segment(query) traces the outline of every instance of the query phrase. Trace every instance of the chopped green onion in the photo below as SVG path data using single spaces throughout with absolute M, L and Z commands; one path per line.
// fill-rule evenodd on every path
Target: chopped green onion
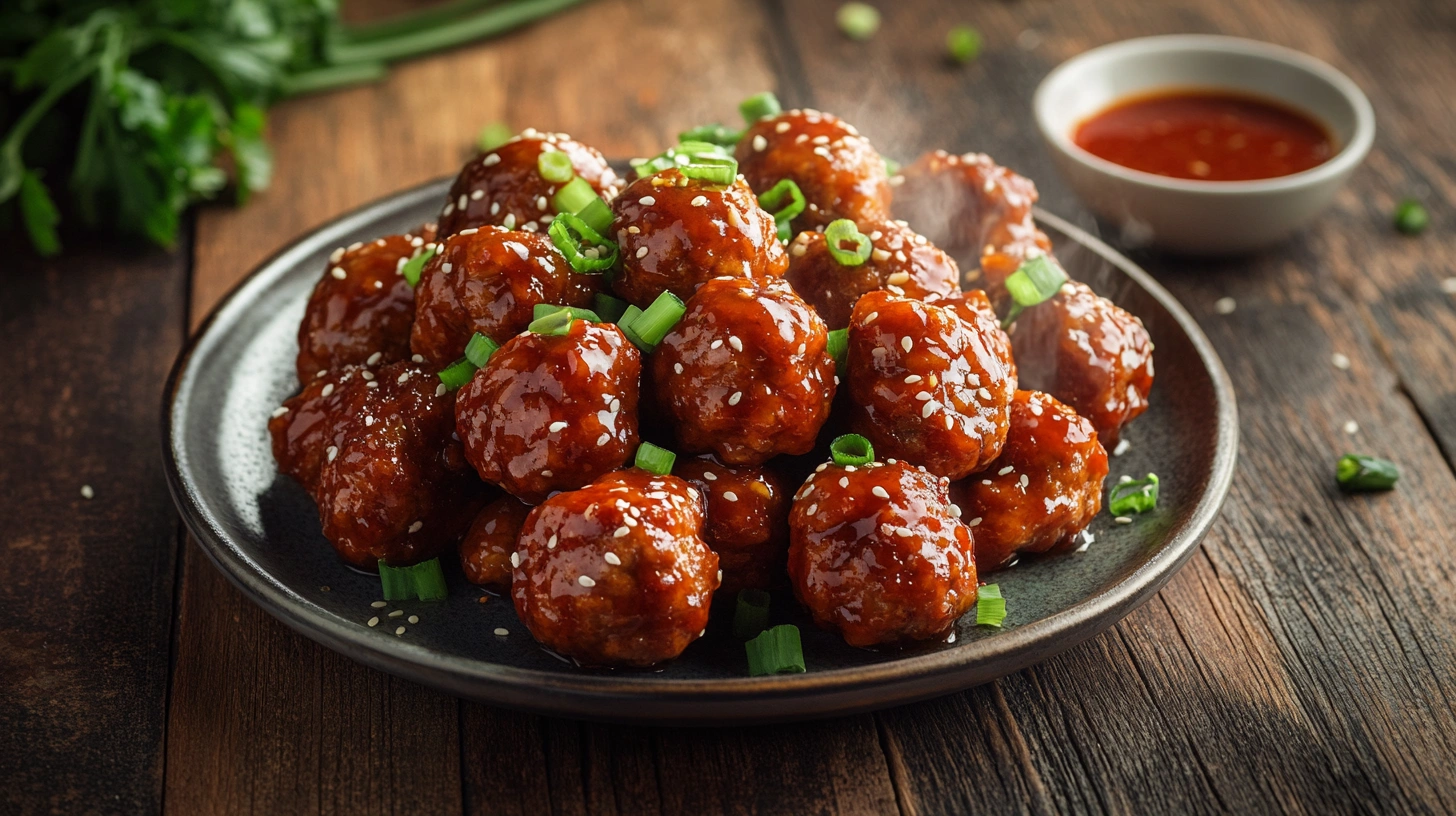
M 1389 460 L 1364 455 L 1346 454 L 1337 463 L 1337 481 L 1341 489 L 1347 492 L 1361 492 L 1393 489 L 1400 476 L 1397 466 Z
M 696 180 L 725 185 L 733 183 L 737 175 L 738 167 L 736 160 L 729 158 L 721 158 L 709 156 L 697 156 L 691 163 L 680 167 L 680 171 L 684 176 Z
M 610 231 L 614 217 L 609 205 L 598 195 L 575 214 L 594 230 L 604 235 Z
M 648 308 L 629 320 L 625 316 L 620 326 L 629 339 L 645 353 L 651 353 L 684 314 L 686 310 L 683 301 L 669 291 L 663 291 Z
M 1156 474 L 1150 473 L 1143 480 L 1127 480 L 1113 486 L 1109 494 L 1108 511 L 1115 516 L 1144 513 L 1155 508 L 1159 495 L 1159 479 Z
M 639 178 L 645 177 L 675 167 L 681 168 L 688 165 L 719 163 L 733 161 L 735 168 L 734 172 L 736 176 L 736 162 L 730 152 L 721 145 L 704 141 L 684 141 L 651 158 L 645 160 L 633 166 Z
M 543 152 L 538 155 L 537 163 L 538 171 L 544 180 L 549 182 L 563 184 L 572 180 L 576 176 L 570 157 L 564 152 L 557 150 L 553 150 L 549 152 Z
M 1419 201 L 1412 199 L 1405 199 L 1397 206 L 1394 216 L 1394 223 L 1397 230 L 1408 235 L 1418 234 L 1424 230 L 1428 224 L 1429 218 L 1428 212 Z
M 488 337 L 478 332 L 472 336 L 465 349 L 465 359 L 478 368 L 484 367 L 490 358 L 501 346 Z
M 624 327 L 629 325 L 643 313 L 643 310 L 635 305 L 629 304 L 627 308 L 616 322 L 619 327 Z
M 826 349 L 836 363 L 836 372 L 839 376 L 843 377 L 847 369 L 848 355 L 848 328 L 829 331 L 827 338 Z
M 597 293 L 594 297 L 594 310 L 600 317 L 599 322 L 609 322 L 616 323 L 621 319 L 629 306 L 627 302 L 603 293 Z
M 856 434 L 839 435 L 830 445 L 831 456 L 834 464 L 841 466 L 860 466 L 868 464 L 875 460 L 873 446 L 867 438 Z
M 742 102 L 739 107 L 740 112 L 747 123 L 751 125 L 766 117 L 776 116 L 782 112 L 782 108 L 774 93 L 765 91 L 749 97 Z
M 589 309 L 552 304 L 536 304 L 533 308 L 533 320 L 541 318 L 558 311 L 568 311 L 574 319 L 586 320 L 590 322 L 603 322 L 602 318 L 595 312 Z
M 1001 627 L 1006 615 L 1006 605 L 998 584 L 990 584 L 979 587 L 976 609 L 976 624 L 997 627 Z
M 610 268 L 616 263 L 618 255 L 618 244 L 606 239 L 577 215 L 569 213 L 561 213 L 553 220 L 548 231 L 553 243 L 576 272 L 587 274 L 599 273 Z M 583 249 L 583 244 L 592 244 L 589 248 Z M 608 251 L 604 257 L 600 252 L 604 249 Z
M 565 336 L 576 319 L 569 310 L 556 310 L 532 321 L 528 326 L 528 331 L 535 334 L 550 336 Z
M 401 269 L 400 272 L 412 288 L 416 287 L 421 277 L 424 265 L 438 253 L 436 249 L 432 248 L 424 251 L 408 260 Z
M 732 148 L 740 139 L 743 132 L 731 130 L 722 125 L 714 123 L 697 127 L 679 134 L 679 142 L 704 142 Z
M 478 147 L 483 152 L 489 152 L 505 144 L 515 135 L 506 123 L 496 122 L 484 126 L 478 135 Z
M 738 592 L 733 625 L 733 635 L 742 641 L 754 638 L 768 626 L 771 597 L 765 590 L 745 589 Z
M 801 640 L 798 628 L 790 624 L 784 624 L 764 631 L 745 644 L 750 676 L 761 676 L 788 673 L 804 673 L 806 669 L 803 657 Z
M 803 212 L 806 206 L 806 200 L 797 183 L 790 179 L 782 179 L 758 198 L 760 207 L 772 213 L 777 226 L 777 233 L 779 240 L 786 242 L 792 237 L 791 228 L 791 221 Z
M 836 21 L 841 31 L 853 40 L 865 41 L 874 36 L 880 26 L 880 12 L 874 7 L 864 2 L 847 2 L 840 6 L 836 14 Z
M 1064 270 L 1047 255 L 1038 255 L 1023 262 L 1017 270 L 1006 279 L 1005 286 L 1014 301 L 1001 327 L 1008 328 L 1024 309 L 1040 304 L 1054 296 L 1068 279 Z
M 955 26 L 948 31 L 946 41 L 947 52 L 951 60 L 957 63 L 964 64 L 973 60 L 979 55 L 982 45 L 982 36 L 978 30 L 970 26 Z
M 585 179 L 578 176 L 569 181 L 554 194 L 551 204 L 557 213 L 564 213 L 577 214 L 599 196 Z
M 873 246 L 870 238 L 859 232 L 855 223 L 848 219 L 839 219 L 830 223 L 824 233 L 828 250 L 835 261 L 844 266 L 857 266 L 863 264 L 870 256 Z M 855 244 L 854 249 L 846 249 L 842 246 L 845 241 Z
M 899 174 L 901 169 L 901 164 L 897 161 L 891 158 L 885 157 L 883 160 L 887 176 L 895 176 Z
M 441 600 L 449 595 L 439 558 L 432 559 L 407 567 L 391 567 L 381 560 L 378 565 L 384 600 L 406 600 L 412 598 L 423 600 Z
M 463 386 L 471 380 L 477 368 L 468 358 L 462 358 L 439 372 L 437 376 L 447 389 L 453 391 Z
M 675 453 L 645 441 L 640 443 L 635 455 L 634 466 L 640 469 L 658 475 L 666 475 L 671 473 L 675 459 Z

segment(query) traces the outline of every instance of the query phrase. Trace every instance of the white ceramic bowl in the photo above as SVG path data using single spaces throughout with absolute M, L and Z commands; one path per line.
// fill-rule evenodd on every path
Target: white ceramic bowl
M 1257 249 L 1278 241 L 1319 214 L 1366 155 L 1374 139 L 1374 114 L 1368 99 L 1349 78 L 1322 61 L 1290 49 L 1251 40 L 1221 36 L 1177 35 L 1133 39 L 1090 50 L 1058 66 L 1040 83 L 1034 98 L 1035 119 L 1061 173 L 1092 211 L 1122 228 L 1122 241 L 1134 245 L 1153 244 L 1174 251 L 1195 254 L 1233 254 Z M 1124 97 L 1159 91 L 1191 88 L 1229 90 L 1278 101 L 1314 116 L 1330 130 L 1338 151 L 1329 161 L 1301 173 L 1258 181 L 1209 181 L 1176 179 L 1126 168 L 1093 155 L 1072 142 L 1074 130 L 1083 121 Z

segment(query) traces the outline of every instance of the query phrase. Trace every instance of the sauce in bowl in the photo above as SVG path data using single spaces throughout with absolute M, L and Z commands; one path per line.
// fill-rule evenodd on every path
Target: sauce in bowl
M 1217 90 L 1175 90 L 1124 99 L 1081 122 L 1072 135 L 1075 144 L 1093 155 L 1131 169 L 1179 179 L 1218 181 L 1241 181 L 1273 178 L 1302 172 L 1325 162 L 1337 152 L 1334 140 L 1323 124 L 1304 113 L 1261 98 Z

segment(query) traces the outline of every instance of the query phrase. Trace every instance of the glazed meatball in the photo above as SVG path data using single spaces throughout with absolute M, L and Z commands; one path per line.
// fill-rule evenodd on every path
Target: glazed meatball
M 857 130 L 837 117 L 814 110 L 793 110 L 758 120 L 745 131 L 735 150 L 740 170 L 754 191 L 762 195 L 783 179 L 791 179 L 798 185 L 808 203 L 805 212 L 793 221 L 795 230 L 811 229 L 844 217 L 859 222 L 881 221 L 890 217 L 891 190 L 883 158 Z
M 861 297 L 855 307 L 849 329 L 848 389 L 854 407 L 851 422 L 855 431 L 867 437 L 882 455 L 906 459 L 937 475 L 958 478 L 980 470 L 998 455 L 1007 431 L 1008 407 L 1016 388 L 1016 379 L 997 350 L 1006 344 L 999 326 L 985 332 L 977 323 L 977 314 L 958 300 L 942 306 L 875 291 Z
M 559 304 L 586 308 L 591 306 L 591 287 L 598 285 L 602 276 L 576 274 L 546 236 L 492 227 L 465 230 L 444 241 L 442 250 L 426 263 L 416 293 L 415 320 L 410 339 L 411 349 L 438 369 L 459 359 L 473 333 L 480 332 L 501 345 L 528 327 L 536 304 Z
M 644 309 L 665 290 L 686 301 L 704 281 L 723 275 L 761 280 L 783 276 L 789 258 L 778 240 L 774 219 L 762 210 L 748 185 L 740 179 L 727 186 L 688 178 L 677 169 L 669 169 L 634 181 L 612 204 L 615 215 L 613 229 L 621 250 L 621 270 L 613 282 L 614 291 L 622 298 Z
M 544 133 L 528 129 L 503 145 L 473 159 L 463 167 L 452 186 L 439 218 L 439 236 L 444 239 L 468 228 L 493 225 L 530 232 L 545 231 L 555 214 L 550 201 L 563 184 L 548 181 L 539 173 L 538 158 L 544 152 L 561 151 L 570 157 L 576 175 L 588 182 L 599 195 L 610 201 L 617 193 L 621 181 L 598 151 L 563 134 Z
M 823 232 L 801 231 L 789 248 L 789 270 L 786 278 L 802 298 L 811 305 L 832 330 L 847 327 L 853 305 L 864 293 L 884 289 L 898 295 L 933 302 L 960 291 L 960 272 L 954 260 L 901 222 L 885 220 L 857 225 L 858 230 L 873 242 L 870 258 L 858 266 L 841 265 L 831 254 Z
M 706 518 L 702 538 L 718 554 L 723 574 L 721 592 L 731 596 L 742 589 L 768 589 L 782 584 L 788 545 L 787 519 L 790 501 L 777 474 L 768 468 L 727 466 L 709 456 L 677 459 L 673 473 L 699 490 L 706 500 Z
M 465 577 L 473 584 L 501 589 L 509 589 L 512 578 L 511 554 L 515 552 L 519 532 L 532 507 L 511 496 L 504 496 L 488 504 L 476 515 L 460 545 L 460 560 Z
M 1152 355 L 1153 345 L 1140 319 L 1095 293 L 1084 284 L 1069 281 L 1050 300 L 1023 312 L 1012 329 L 1012 340 L 1023 386 L 1045 391 L 1073 407 L 1082 416 L 1090 420 L 1104 446 L 1116 446 L 1123 426 L 1146 410 L 1154 376 Z
M 299 352 L 296 365 L 300 381 L 306 383 L 321 371 L 352 365 L 395 362 L 410 357 L 410 331 L 414 318 L 414 288 L 399 274 L 405 262 L 434 242 L 434 225 L 425 225 L 415 234 L 393 235 L 373 241 L 335 250 L 309 300 L 298 333 Z
M 502 346 L 459 392 L 456 407 L 456 429 L 465 446 L 466 455 L 481 477 L 524 501 L 536 504 L 555 491 L 576 489 L 623 464 L 639 445 L 637 412 L 641 355 L 615 325 L 575 320 L 563 336 L 523 333 Z
M 590 666 L 648 666 L 674 658 L 705 632 L 712 596 L 720 581 L 719 558 L 700 537 L 704 517 L 698 491 L 676 477 L 628 470 L 608 474 L 582 489 L 555 495 L 530 512 L 519 538 L 512 592 L 518 616 L 541 645 Z
M 795 595 L 821 627 L 840 633 L 849 645 L 861 647 L 938 638 L 949 632 L 959 617 L 975 603 L 978 585 L 971 530 L 956 517 L 958 512 L 948 497 L 948 481 L 901 461 L 889 460 L 860 467 L 827 465 L 811 476 L 796 496 L 790 516 L 791 541 L 788 568 Z
M 1011 427 L 1001 454 L 986 471 L 955 485 L 955 496 L 974 531 L 977 562 L 985 572 L 1006 564 L 1018 552 L 1060 552 L 1072 547 L 1075 535 L 1089 525 L 1101 508 L 1102 484 L 1108 470 L 1107 455 L 1092 424 L 1055 398 L 1040 392 L 1020 390 L 1011 406 Z
M 322 373 L 306 381 L 301 392 L 283 403 L 273 414 L 268 423 L 274 457 L 280 472 L 292 477 L 317 501 L 319 476 L 329 448 L 342 446 L 350 429 L 350 420 L 359 415 L 370 394 L 364 383 L 374 379 L 375 372 L 367 366 L 349 366 Z
M 681 451 L 712 452 L 729 465 L 757 465 L 778 454 L 804 454 L 813 448 L 817 434 L 828 417 L 836 385 L 835 363 L 827 350 L 827 331 L 822 320 L 780 278 L 761 283 L 741 278 L 718 278 L 705 283 L 688 302 L 686 313 L 652 354 L 653 377 L 657 396 L 673 425 Z
M 441 392 L 437 377 L 415 363 L 397 363 L 379 368 L 374 380 L 355 380 L 345 385 L 364 391 L 365 397 L 355 416 L 342 420 L 347 427 L 340 444 L 326 448 L 316 495 L 324 535 L 347 562 L 359 568 L 372 569 L 381 560 L 392 565 L 407 565 L 439 555 L 458 541 L 479 508 L 484 488 L 466 463 L 460 444 L 453 439 L 454 397 L 448 392 Z
M 1001 327 L 1001 322 L 988 296 L 983 290 L 971 289 L 950 296 L 937 303 L 941 306 L 954 309 L 961 318 L 970 322 L 978 329 L 987 347 L 1005 366 L 1013 379 L 1017 378 L 1018 369 L 1015 364 L 1012 342 L 1008 334 Z

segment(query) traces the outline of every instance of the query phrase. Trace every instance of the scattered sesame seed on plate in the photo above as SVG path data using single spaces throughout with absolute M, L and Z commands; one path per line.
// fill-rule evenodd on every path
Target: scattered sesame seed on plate
M 1348 420 L 1343 426 L 1343 431 L 1348 435 L 1353 435 L 1359 432 L 1359 424 L 1354 420 Z
M 1233 313 L 1237 307 L 1237 303 L 1235 299 L 1231 297 L 1223 297 L 1214 302 L 1214 309 L 1217 314 L 1226 315 Z
M 371 603 L 371 608 L 383 608 L 388 605 L 386 601 L 381 600 Z
M 401 626 L 397 627 L 394 633 L 398 636 L 402 636 L 406 631 L 406 627 L 401 625 Z
M 389 612 L 388 615 L 389 618 L 396 618 L 400 617 L 404 614 L 403 610 L 398 609 Z
M 1132 523 L 1132 518 L 1125 516 L 1116 516 L 1113 521 L 1118 524 L 1128 524 Z
M 80 489 L 80 493 L 82 497 L 88 500 L 94 498 L 94 490 L 89 484 L 87 485 L 83 485 Z
M 367 623 L 368 627 L 376 627 L 380 621 L 380 619 L 377 615 L 369 619 Z
M 509 635 L 509 629 L 499 627 L 494 629 L 494 634 L 498 636 L 504 637 Z
M 417 615 L 412 615 L 407 618 L 408 623 L 413 624 L 418 624 L 420 619 Z
M 1351 366 L 1351 361 L 1346 355 L 1337 352 L 1331 355 L 1331 362 L 1334 367 L 1341 370 L 1348 370 Z
M 1444 293 L 1456 295 L 1456 277 L 1449 277 L 1442 280 L 1440 284 L 1440 288 Z

